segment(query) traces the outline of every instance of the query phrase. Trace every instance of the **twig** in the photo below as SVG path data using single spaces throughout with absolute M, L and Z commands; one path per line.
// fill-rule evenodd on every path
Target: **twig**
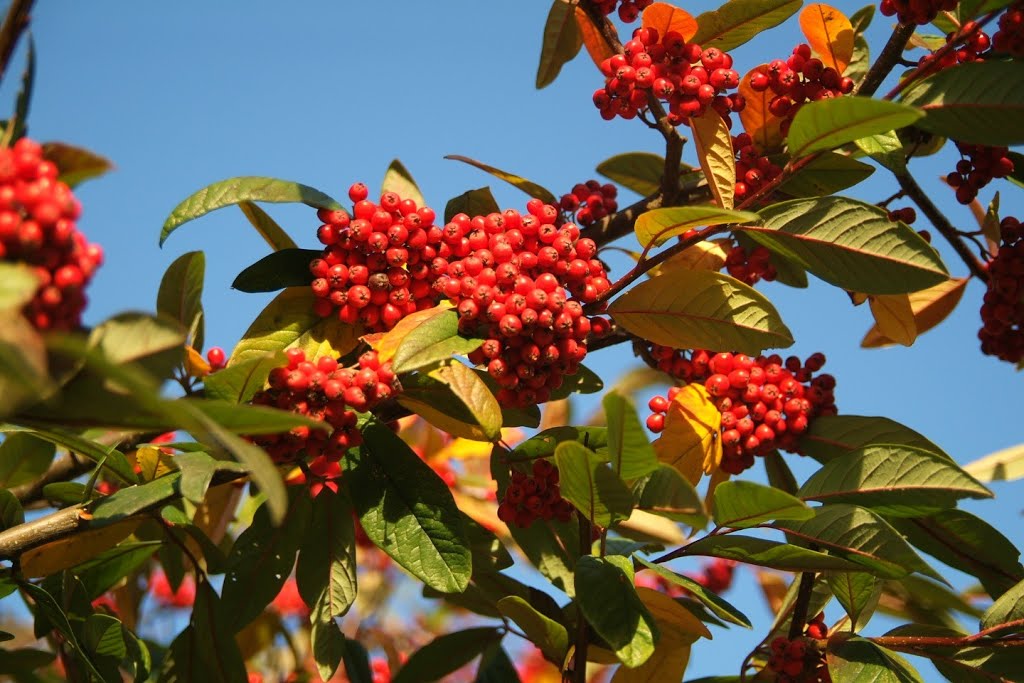
M 10 6 L 2 25 L 0 25 L 0 83 L 2 80 L 21 35 L 28 28 L 30 20 L 30 13 L 35 0 L 14 0 Z
M 857 95 L 871 97 L 881 84 L 900 60 L 908 42 L 915 29 L 915 24 L 899 24 L 894 29 L 888 41 L 855 93 Z
M 66 453 L 55 460 L 47 470 L 36 480 L 9 489 L 24 507 L 41 499 L 44 487 L 52 483 L 70 481 L 87 472 L 95 465 L 94 461 L 80 458 L 73 453 Z
M 799 576 L 798 594 L 793 609 L 788 636 L 789 640 L 793 640 L 799 637 L 802 633 L 807 620 L 809 605 L 813 592 L 815 572 L 803 572 Z

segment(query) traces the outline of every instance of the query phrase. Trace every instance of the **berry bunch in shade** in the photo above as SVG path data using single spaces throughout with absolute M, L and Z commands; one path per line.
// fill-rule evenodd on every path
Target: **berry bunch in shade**
M 834 394 L 835 380 L 831 374 L 817 374 L 825 363 L 824 355 L 816 352 L 802 362 L 797 356 L 790 356 L 784 360 L 778 355 L 752 357 L 742 354 L 693 350 L 688 359 L 683 352 L 669 347 L 654 345 L 649 355 L 657 368 L 687 383 L 702 382 L 721 414 L 721 438 L 723 457 L 720 468 L 729 474 L 737 474 L 753 466 L 755 456 L 763 456 L 776 449 L 797 452 L 800 436 L 806 432 L 812 420 L 818 416 L 835 414 Z M 652 414 L 647 421 L 647 427 L 657 434 L 664 429 L 666 414 L 681 387 L 671 387 L 667 396 L 654 396 L 648 404 Z
M 998 29 L 993 36 L 992 47 L 994 52 L 1020 57 L 1024 56 L 1024 3 L 1017 2 L 1014 6 L 1010 8 L 999 17 Z
M 76 226 L 82 207 L 69 187 L 58 179 L 58 167 L 44 158 L 42 145 L 27 138 L 21 138 L 10 148 L 0 148 L 0 262 L 24 263 L 32 267 L 40 283 L 34 297 L 25 305 L 24 312 L 33 326 L 40 330 L 70 330 L 80 328 L 81 314 L 87 302 L 84 291 L 103 258 L 102 249 L 97 245 L 88 243 Z
M 649 95 L 668 104 L 668 119 L 674 126 L 686 123 L 690 117 L 702 115 L 710 106 L 731 124 L 730 113 L 742 111 L 746 101 L 739 93 L 726 94 L 739 85 L 739 75 L 732 67 L 732 56 L 716 48 L 703 49 L 699 44 L 689 43 L 679 32 L 669 31 L 662 37 L 653 27 L 634 30 L 632 39 L 624 45 L 624 52 L 605 59 L 599 66 L 606 79 L 605 86 L 594 93 L 593 101 L 604 119 L 611 120 L 617 116 L 631 120 L 647 108 Z
M 957 141 L 956 145 L 961 155 L 961 160 L 957 162 L 955 170 L 946 175 L 946 182 L 956 190 L 956 198 L 959 203 L 969 205 L 977 196 L 979 190 L 987 185 L 995 178 L 1004 178 L 1014 172 L 1014 164 L 1008 155 L 1009 148 L 969 144 Z
M 158 569 L 149 578 L 149 591 L 160 606 L 171 608 L 188 608 L 193 605 L 196 595 L 196 586 L 195 581 L 191 574 L 186 574 L 176 590 L 173 589 L 168 578 L 164 572 Z
M 946 38 L 947 44 L 958 35 L 963 35 L 955 49 L 945 52 L 942 56 L 937 58 L 935 52 L 924 56 L 918 61 L 918 68 L 925 74 L 930 74 L 963 63 L 983 61 L 987 55 L 992 42 L 988 35 L 977 28 L 976 22 L 965 22 L 959 31 L 947 33 Z
M 916 221 L 917 215 L 914 208 L 910 206 L 889 210 L 887 216 L 889 220 L 895 222 L 900 221 L 908 225 L 912 224 Z
M 731 248 L 726 257 L 725 268 L 729 275 L 749 285 L 753 285 L 761 280 L 774 281 L 777 275 L 775 267 L 771 264 L 771 253 L 766 247 L 758 245 L 749 250 L 745 247 L 737 244 Z
M 782 169 L 767 157 L 758 153 L 755 148 L 751 136 L 746 133 L 742 133 L 732 138 L 733 148 L 736 154 L 736 181 L 734 189 L 736 200 L 740 200 L 755 193 L 765 185 L 781 175 Z
M 824 615 L 820 614 L 806 625 L 805 636 L 790 640 L 781 636 L 774 639 L 770 644 L 771 655 L 766 668 L 776 673 L 776 680 L 780 683 L 831 683 L 832 679 L 828 670 L 825 654 L 818 646 L 817 641 L 824 640 L 828 635 L 828 629 L 824 622 Z
M 290 411 L 324 421 L 333 428 L 329 431 L 300 426 L 283 433 L 251 436 L 252 441 L 265 449 L 276 463 L 302 465 L 305 476 L 298 480 L 308 484 L 313 495 L 317 495 L 325 488 L 337 492 L 337 480 L 341 475 L 340 460 L 348 449 L 361 444 L 361 435 L 357 428 L 357 412 L 366 412 L 401 389 L 389 362 L 380 364 L 376 350 L 363 353 L 354 367 L 341 367 L 336 358 L 325 356 L 313 361 L 307 360 L 303 349 L 288 349 L 288 364 L 274 369 L 269 374 L 269 387 L 254 396 L 251 403 Z
M 323 222 L 316 235 L 325 246 L 322 255 L 311 262 L 312 288 L 317 298 L 313 309 L 323 318 L 335 313 L 341 321 L 352 324 L 361 323 L 370 333 L 391 330 L 405 315 L 437 305 L 438 296 L 431 288 L 430 265 L 435 258 L 446 258 L 451 255 L 450 246 L 443 242 L 441 229 L 434 224 L 435 212 L 428 207 L 418 207 L 415 201 L 402 198 L 394 192 L 383 192 L 378 203 L 370 202 L 366 185 L 357 182 L 349 190 L 349 198 L 354 202 L 352 216 L 342 210 L 319 209 L 317 216 Z
M 689 578 L 716 595 L 731 589 L 737 562 L 721 558 L 714 558 L 709 562 L 703 564 L 699 574 L 688 574 Z M 672 583 L 656 574 L 644 572 L 636 575 L 637 584 L 652 588 L 675 598 L 690 595 L 690 592 L 678 584 Z
M 599 181 L 591 179 L 573 186 L 572 192 L 562 196 L 559 205 L 562 210 L 571 214 L 579 225 L 586 227 L 616 211 L 618 207 L 616 199 L 617 195 L 617 188 L 610 183 L 602 185 Z
M 387 659 L 381 658 L 373 658 L 371 662 L 372 683 L 390 683 L 392 679 L 391 671 Z
M 653 0 L 595 0 L 593 3 L 602 14 L 609 15 L 617 11 L 618 18 L 626 23 L 632 23 L 638 18 L 644 9 L 653 4 Z
M 1024 360 L 1024 285 L 1024 230 L 1019 219 L 1007 216 L 1000 223 L 1000 245 L 995 257 L 988 265 L 989 280 L 980 311 L 982 326 L 978 333 L 982 352 L 1012 363 L 1018 363 Z
M 938 15 L 940 11 L 952 11 L 957 8 L 958 0 L 881 0 L 879 8 L 882 15 L 889 17 L 895 15 L 900 23 L 923 25 L 931 23 Z
M 587 336 L 604 334 L 610 326 L 605 318 L 585 316 L 582 305 L 595 301 L 611 287 L 602 263 L 596 259 L 597 247 L 593 239 L 581 238 L 578 226 L 568 223 L 556 228 L 559 210 L 536 199 L 529 201 L 526 215 L 513 210 L 471 218 L 459 213 L 443 229 L 445 241 L 466 246 L 458 251 L 465 256 L 448 261 L 440 257 L 433 260 L 430 270 L 439 274 L 433 286 L 440 295 L 453 300 L 460 319 L 460 332 L 486 340 L 482 346 L 468 356 L 474 364 L 483 365 L 500 388 L 495 396 L 503 407 L 519 407 L 548 402 L 551 392 L 562 384 L 564 376 L 575 374 L 586 353 Z
M 559 473 L 556 467 L 546 460 L 540 459 L 533 462 L 532 468 L 529 474 L 518 470 L 512 470 L 511 479 L 497 511 L 498 518 L 506 524 L 526 528 L 538 519 L 555 520 L 563 522 L 569 521 L 573 510 L 572 505 L 560 495 Z
M 785 136 L 795 115 L 805 103 L 842 96 L 851 93 L 855 84 L 851 78 L 842 76 L 835 68 L 826 66 L 820 59 L 813 57 L 809 44 L 799 44 L 793 49 L 792 53 L 786 60 L 778 59 L 769 63 L 764 71 L 756 71 L 751 75 L 750 86 L 756 92 L 766 92 L 770 90 L 774 95 L 767 106 L 771 114 L 782 119 L 781 131 Z

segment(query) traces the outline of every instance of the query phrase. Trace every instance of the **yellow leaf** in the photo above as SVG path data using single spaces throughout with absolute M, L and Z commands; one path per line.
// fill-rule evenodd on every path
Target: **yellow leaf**
M 909 294 L 909 305 L 913 315 L 916 333 L 920 335 L 942 322 L 955 308 L 961 299 L 968 282 L 968 278 L 952 278 L 935 286 Z M 867 333 L 861 343 L 863 348 L 876 348 L 899 342 L 885 334 L 877 323 Z
M 233 482 L 209 488 L 202 502 L 196 509 L 192 522 L 217 545 L 224 537 L 228 527 L 234 518 L 235 511 L 244 491 L 244 487 Z
M 703 114 L 689 119 L 699 161 L 712 193 L 720 207 L 729 210 L 734 209 L 735 169 L 735 161 L 730 132 L 724 120 L 714 109 L 709 107 Z
M 665 594 L 647 587 L 640 587 L 636 590 L 640 598 L 657 622 L 661 635 L 654 652 L 646 662 L 637 668 L 620 667 L 612 678 L 612 683 L 655 683 L 682 680 L 688 664 L 691 644 L 701 636 L 708 638 L 712 637 L 706 626 L 691 613 Z
M 894 295 L 881 295 L 869 296 L 869 305 L 879 333 L 893 342 L 906 346 L 912 345 L 917 336 L 917 330 L 908 294 L 896 294 Z
M 667 3 L 657 2 L 647 7 L 642 13 L 642 27 L 647 28 L 655 28 L 658 32 L 660 37 L 664 37 L 668 32 L 673 31 L 679 33 L 688 41 L 696 34 L 698 27 L 696 19 L 685 10 Z
M 777 614 L 784 603 L 788 591 L 788 587 L 782 577 L 777 573 L 759 570 L 757 572 L 757 580 L 770 610 L 773 614 Z
M 32 549 L 22 554 L 20 560 L 22 573 L 27 578 L 33 578 L 49 576 L 79 564 L 115 546 L 133 533 L 140 524 L 141 520 L 126 520 L 99 528 L 83 531 L 70 536 Z
M 139 473 L 143 482 L 148 482 L 177 469 L 172 456 L 162 452 L 158 447 L 146 446 L 135 451 L 135 461 L 141 469 Z
M 673 256 L 649 272 L 651 277 L 674 269 L 719 271 L 724 267 L 727 255 L 732 243 L 728 238 L 700 242 Z
M 825 4 L 818 3 L 807 6 L 800 12 L 799 21 L 802 30 L 814 52 L 818 54 L 826 67 L 831 67 L 842 74 L 853 57 L 855 35 L 851 22 L 841 11 Z
M 751 136 L 755 149 L 762 154 L 781 147 L 784 137 L 781 131 L 782 119 L 772 114 L 768 107 L 775 94 L 769 88 L 762 92 L 755 91 L 750 84 L 752 75 L 756 72 L 765 73 L 768 68 L 765 63 L 754 68 L 743 77 L 738 88 L 738 93 L 745 98 L 746 102 L 744 109 L 739 113 L 740 120 L 745 131 Z
M 204 357 L 195 349 L 190 345 L 186 345 L 185 369 L 188 375 L 192 377 L 202 378 L 209 374 L 211 367 Z
M 544 407 L 541 422 L 538 428 L 542 431 L 551 428 L 564 426 L 568 425 L 570 420 L 571 406 L 570 402 L 567 398 L 548 402 Z
M 367 338 L 368 343 L 378 352 L 378 356 L 381 363 L 385 362 L 393 358 L 398 348 L 407 335 L 415 329 L 428 321 L 452 308 L 452 304 L 448 301 L 444 301 L 437 306 L 414 313 L 405 317 L 391 330 L 371 340 Z
M 681 545 L 686 542 L 686 537 L 675 522 L 663 517 L 638 509 L 633 509 L 628 519 L 617 523 L 616 528 L 626 530 L 669 545 Z
M 360 342 L 360 327 L 341 322 L 336 316 L 332 315 L 323 319 L 301 335 L 290 347 L 301 348 L 305 353 L 306 359 L 313 360 L 323 356 L 342 356 L 356 348 Z
M 707 626 L 692 613 L 666 594 L 650 588 L 637 587 L 638 595 L 651 614 L 657 621 L 663 637 L 667 630 L 675 630 L 682 640 L 692 643 L 700 637 L 712 639 L 713 637 Z
M 721 413 L 712 402 L 709 394 L 702 384 L 694 383 L 682 388 L 669 407 L 664 430 L 653 445 L 660 461 L 674 467 L 694 485 L 698 483 L 703 473 L 713 473 L 722 459 L 722 447 L 719 437 L 721 425 Z
M 485 442 L 461 438 L 456 438 L 433 454 L 428 454 L 429 459 L 443 461 L 449 459 L 464 460 L 478 458 L 491 458 L 492 444 Z M 512 445 L 524 439 L 524 433 L 519 428 L 501 428 L 501 439 L 504 443 Z
M 1024 477 L 1024 445 L 1018 445 L 998 451 L 964 466 L 964 471 L 981 481 L 1007 481 Z
M 575 10 L 575 18 L 583 43 L 594 63 L 598 65 L 615 54 L 601 33 L 583 9 L 577 6 Z
M 709 486 L 705 494 L 704 505 L 706 510 L 712 510 L 715 492 L 718 485 L 730 479 L 731 475 L 720 468 L 716 468 L 710 475 Z

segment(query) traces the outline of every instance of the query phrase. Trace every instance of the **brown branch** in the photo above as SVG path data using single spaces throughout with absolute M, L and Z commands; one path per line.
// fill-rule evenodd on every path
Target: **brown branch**
M 0 83 L 2 80 L 21 35 L 28 28 L 30 21 L 30 13 L 35 0 L 13 0 L 2 25 L 0 25 Z
M 908 42 L 916 27 L 912 24 L 899 24 L 893 30 L 888 41 L 855 93 L 856 95 L 869 97 L 875 93 L 881 84 L 900 60 Z
M 815 572 L 804 572 L 799 575 L 798 594 L 793 609 L 788 636 L 789 640 L 793 640 L 797 638 L 802 634 L 807 621 L 809 604 L 813 594 Z M 810 548 L 814 549 L 813 543 Z
M 70 481 L 84 474 L 94 467 L 95 463 L 89 459 L 80 458 L 72 453 L 66 453 L 54 461 L 45 473 L 40 476 L 37 480 L 14 487 L 10 489 L 23 507 L 42 499 L 44 487 L 52 483 Z
M 646 197 L 627 207 L 607 216 L 588 227 L 583 231 L 583 235 L 593 240 L 599 247 L 604 246 L 620 238 L 633 232 L 635 220 L 641 214 L 651 210 L 664 207 L 661 194 L 659 193 Z

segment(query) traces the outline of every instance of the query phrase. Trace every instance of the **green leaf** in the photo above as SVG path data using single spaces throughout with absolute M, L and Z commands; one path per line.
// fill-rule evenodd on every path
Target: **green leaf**
M 547 659 L 552 662 L 564 662 L 569 644 L 569 635 L 564 625 L 549 618 L 535 609 L 523 598 L 516 596 L 509 596 L 499 600 L 497 604 L 501 614 L 516 623 L 533 643 L 539 648 Z
M 34 481 L 48 470 L 56 451 L 53 444 L 25 433 L 15 433 L 6 437 L 0 445 L 0 488 L 11 488 Z
M 608 448 L 608 430 L 604 427 L 584 427 L 562 426 L 547 429 L 524 441 L 514 448 L 509 455 L 509 460 L 514 462 L 522 460 L 527 461 L 553 455 L 558 444 L 571 441 L 577 442 L 598 453 L 607 452 Z
M 296 571 L 296 579 L 300 595 L 307 604 L 322 603 L 326 616 L 332 618 L 344 616 L 355 600 L 357 592 L 355 536 L 351 500 L 343 488 L 336 493 L 324 489 L 313 502 L 312 519 L 300 549 Z
M 549 520 L 542 522 L 538 522 L 525 529 L 512 524 L 509 530 L 516 543 L 530 561 L 553 586 L 571 596 L 575 594 L 574 572 L 576 564 L 575 554 L 579 546 L 578 525 L 574 522 L 562 523 Z
M 390 164 L 384 175 L 381 187 L 381 192 L 395 192 L 403 199 L 413 200 L 419 208 L 426 206 L 426 202 L 419 188 L 410 173 L 400 160 L 396 158 Z
M 79 503 L 87 497 L 87 490 L 84 484 L 73 482 L 55 482 L 44 486 L 42 490 L 43 498 L 52 503 L 59 504 L 75 504 Z
M 942 456 L 952 461 L 939 447 L 917 432 L 888 418 L 850 415 L 824 416 L 815 419 L 800 443 L 801 452 L 811 456 L 822 462 L 827 462 L 848 452 L 857 450 L 869 445 L 884 444 L 903 445 Z
M 616 556 L 605 558 L 599 558 L 587 555 L 580 558 L 577 565 L 575 578 L 578 606 L 583 615 L 594 629 L 608 644 L 625 667 L 634 668 L 644 663 L 652 654 L 659 635 L 657 624 L 637 594 L 633 584 L 633 568 L 630 559 Z
M 482 656 L 474 683 L 520 683 L 519 674 L 505 650 L 499 645 L 492 645 Z
M 66 449 L 76 454 L 100 463 L 125 483 L 133 484 L 138 482 L 138 478 L 134 470 L 122 453 L 112 446 L 106 446 L 84 438 L 67 430 L 53 427 L 31 425 L 20 427 L 7 424 L 0 424 L 0 432 L 9 435 L 21 433 Z
M 315 609 L 311 621 L 310 637 L 312 653 L 321 679 L 327 681 L 333 677 L 345 656 L 347 645 L 346 638 L 333 618 L 323 618 Z
M 656 194 L 660 189 L 662 176 L 664 169 L 664 158 L 656 154 L 645 152 L 631 152 L 613 156 L 600 163 L 596 168 L 597 172 L 616 183 L 643 196 Z
M 640 283 L 612 302 L 609 311 L 616 322 L 630 332 L 650 341 L 676 348 L 728 348 L 756 356 L 766 348 L 789 347 L 793 342 L 791 334 L 770 302 L 756 290 L 724 274 L 708 271 L 673 270 Z
M 814 511 L 807 507 L 803 501 L 781 490 L 747 481 L 726 481 L 714 489 L 712 514 L 717 525 L 721 527 L 746 528 L 755 526 L 771 520 L 805 520 L 814 517 Z
M 0 489 L 0 530 L 6 530 L 24 523 L 24 512 L 20 502 L 16 496 L 9 490 L 5 489 Z
M 592 394 L 604 390 L 604 381 L 595 373 L 584 365 L 579 365 L 574 374 L 564 376 L 562 385 L 551 391 L 549 400 L 553 401 L 569 397 L 574 394 Z
M 215 473 L 220 470 L 225 470 L 244 473 L 244 468 L 234 461 L 219 461 L 202 452 L 195 452 L 191 453 L 181 453 L 174 457 L 174 462 L 181 472 L 180 486 L 180 492 L 185 499 L 197 505 L 202 502 Z
M 42 145 L 44 158 L 57 166 L 59 174 L 58 179 L 72 188 L 87 180 L 98 177 L 113 169 L 114 165 L 110 160 L 87 149 L 60 142 L 47 142 Z
M 81 646 L 75 632 L 72 628 L 67 616 L 59 604 L 50 593 L 40 586 L 26 581 L 19 581 L 18 586 L 32 599 L 35 604 L 36 621 L 38 626 L 40 619 L 47 623 L 47 632 L 51 629 L 57 630 L 65 639 L 68 647 L 73 653 L 78 652 L 76 660 L 98 679 L 103 680 L 103 677 L 97 669 L 91 657 Z M 45 634 L 39 633 L 40 637 Z
M 988 683 L 1019 679 L 1022 669 L 1020 657 L 1012 648 L 996 648 L 981 646 L 943 646 L 932 645 L 925 647 L 913 647 L 910 652 L 915 655 L 929 658 L 941 674 L 948 680 L 960 683 Z M 968 635 L 961 628 L 920 624 L 906 624 L 887 632 L 885 636 L 961 639 Z
M 915 571 L 941 579 L 920 557 L 895 529 L 883 519 L 868 509 L 852 505 L 839 504 L 815 508 L 815 518 L 804 521 L 778 521 L 772 526 L 786 532 L 790 538 L 796 537 L 806 542 L 816 544 L 849 560 L 868 568 L 873 574 L 886 578 L 900 578 Z
M 313 428 L 324 428 L 327 424 L 309 416 L 271 407 L 192 398 L 186 398 L 174 402 L 188 404 L 222 427 L 236 433 L 251 435 L 283 432 L 298 426 L 307 426 Z
M 276 367 L 284 366 L 287 362 L 285 354 L 279 351 L 263 353 L 261 356 L 251 355 L 245 360 L 231 363 L 226 367 L 204 377 L 204 387 L 207 399 L 241 404 L 250 401 L 256 393 L 262 390 L 272 369 Z
M 882 592 L 882 582 L 870 573 L 847 572 L 836 574 L 828 574 L 826 579 L 831 590 L 850 618 L 851 630 L 857 632 L 865 626 L 874 612 Z
M 798 487 L 795 477 L 786 462 L 781 456 L 778 451 L 773 451 L 764 456 L 764 462 L 767 475 L 770 485 L 778 489 L 794 495 L 797 493 Z
M 496 168 L 470 158 L 460 155 L 446 155 L 444 159 L 460 161 L 484 171 L 514 186 L 533 198 L 537 198 L 548 204 L 558 206 L 558 200 L 553 193 L 539 185 L 514 174 Z M 570 20 L 575 27 L 575 22 L 570 11 Z
M 686 546 L 686 555 L 709 556 L 735 560 L 739 562 L 794 572 L 815 571 L 862 571 L 860 566 L 843 558 L 809 550 L 798 546 L 775 542 L 759 538 L 731 534 L 719 536 L 709 536 Z
M 125 542 L 96 556 L 90 560 L 77 566 L 74 571 L 80 580 L 90 600 L 94 600 L 117 584 L 124 578 L 133 574 L 147 562 L 163 541 L 147 541 L 145 542 Z
M 15 101 L 15 110 L 9 122 L 12 129 L 10 136 L 5 136 L 10 140 L 15 141 L 24 136 L 27 129 L 28 115 L 34 87 L 36 68 L 36 55 L 34 39 L 30 32 L 28 38 L 28 47 L 26 57 L 26 66 L 21 79 L 21 85 Z M 16 40 L 11 49 L 16 46 Z
M 392 360 L 392 368 L 397 373 L 403 373 L 429 366 L 456 356 L 466 355 L 478 348 L 485 340 L 459 336 L 458 323 L 458 313 L 454 310 L 449 310 L 432 318 L 410 332 L 401 342 Z
M 578 54 L 583 42 L 575 17 L 575 7 L 570 3 L 554 0 L 545 23 L 541 52 L 535 83 L 537 89 L 541 89 L 552 83 L 557 77 L 563 65 L 574 58 Z
M 862 32 L 857 31 L 854 40 L 854 46 L 850 61 L 843 73 L 844 77 L 849 77 L 855 82 L 855 91 L 859 88 L 870 69 L 871 63 L 870 47 Z M 852 16 L 851 20 L 856 30 L 856 23 L 852 21 Z
M 40 280 L 31 267 L 22 263 L 0 263 L 0 310 L 18 310 L 31 300 L 40 286 Z
M 313 279 L 309 267 L 312 260 L 322 256 L 322 250 L 287 248 L 273 252 L 244 269 L 233 281 L 231 287 L 243 292 L 253 293 L 277 291 L 289 287 L 309 286 Z
M 859 97 L 841 97 L 812 102 L 800 108 L 790 127 L 787 139 L 790 153 L 795 160 L 818 151 L 830 150 L 865 137 L 889 132 L 912 124 L 924 116 L 921 111 L 907 105 L 882 100 Z
M 304 489 L 292 492 L 288 508 L 280 525 L 274 526 L 266 503 L 258 508 L 251 524 L 236 540 L 228 559 L 229 569 L 225 577 L 222 592 L 223 605 L 228 618 L 227 625 L 237 632 L 258 616 L 277 595 L 292 571 L 299 546 L 310 524 L 312 508 L 308 494 Z
M 628 518 L 632 508 L 632 495 L 624 483 L 599 455 L 575 442 L 566 442 L 558 445 L 555 451 L 555 461 L 558 469 L 561 495 L 575 506 L 585 518 L 602 527 L 608 527 L 618 520 Z
M 1024 130 L 1014 122 L 1024 115 L 1024 74 L 1018 61 L 985 60 L 981 62 L 964 63 L 943 70 L 910 86 L 902 98 L 903 102 L 921 108 L 927 115 L 916 124 L 923 129 L 967 143 L 995 146 L 1006 146 L 1024 143 Z
M 607 425 L 608 445 L 608 457 L 614 471 L 622 480 L 631 481 L 649 474 L 658 469 L 659 465 L 658 459 L 632 402 L 621 394 L 613 391 L 606 394 L 602 400 Z
M 430 372 L 428 377 L 419 376 L 403 379 L 403 391 L 397 399 L 401 405 L 418 414 L 432 424 L 453 435 L 483 441 L 494 441 L 499 437 L 503 421 L 501 409 L 490 390 L 481 378 L 471 369 L 459 362 L 454 362 Z
M 908 446 L 879 444 L 866 446 L 830 461 L 804 484 L 798 493 L 801 498 L 829 503 L 850 503 L 873 508 L 882 513 L 903 516 L 916 516 L 955 506 L 960 498 L 992 498 L 992 493 L 949 460 L 933 453 Z
M 246 680 L 245 666 L 234 637 L 234 632 L 229 626 L 229 613 L 208 582 L 199 582 L 191 624 L 172 642 L 164 659 L 159 680 L 163 683 L 186 683 L 192 681 L 201 681 L 213 683 L 235 683 Z
M 983 457 L 964 466 L 964 470 L 981 481 L 1009 481 L 1024 477 L 1024 445 L 1015 445 Z
M 695 528 L 703 528 L 706 524 L 707 520 L 702 499 L 689 481 L 684 478 L 676 468 L 662 463 L 642 487 L 636 508 L 689 525 Z
M 823 154 L 812 161 L 806 166 L 785 180 L 780 186 L 780 191 L 795 197 L 810 197 L 827 196 L 856 185 L 867 178 L 875 171 L 875 167 L 841 154 L 829 152 Z
M 681 235 L 691 228 L 698 226 L 758 222 L 760 217 L 755 213 L 722 209 L 715 206 L 686 206 L 655 209 L 641 214 L 635 222 L 634 230 L 640 245 L 644 247 L 661 245 L 670 238 Z
M 802 6 L 802 0 L 730 0 L 716 10 L 701 13 L 696 19 L 698 27 L 697 33 L 689 41 L 700 45 L 706 49 L 712 47 L 725 51 L 731 50 L 747 42 L 759 33 L 780 24 L 795 13 Z
M 98 501 L 92 511 L 93 519 L 102 522 L 111 523 L 121 520 L 139 512 L 170 500 L 177 495 L 181 473 L 174 472 L 144 484 L 124 488 Z
M 346 675 L 352 683 L 373 683 L 368 653 L 362 644 L 354 640 L 346 640 L 343 660 L 345 667 Z
M 55 660 L 55 653 L 27 648 L 22 648 L 15 650 L 0 650 L 0 674 L 12 675 L 11 680 L 23 680 L 32 681 L 33 679 L 24 677 L 25 673 L 48 666 Z M 15 635 L 4 632 L 10 638 L 4 638 L 0 640 L 13 640 Z M 12 676 L 21 675 L 20 679 Z
M 486 215 L 496 212 L 500 212 L 500 208 L 493 196 L 488 186 L 471 190 L 449 200 L 444 211 L 444 223 L 450 222 L 453 216 L 463 213 L 471 217 L 479 215 Z
M 112 657 L 119 661 L 127 655 L 128 650 L 125 640 L 123 626 L 119 620 L 109 615 L 97 613 L 87 617 L 82 629 L 82 643 L 89 651 L 98 656 L 105 657 Z
M 165 271 L 160 284 L 157 297 L 157 312 L 179 322 L 182 328 L 188 330 L 195 330 L 190 343 L 195 349 L 202 350 L 204 340 L 204 322 L 201 298 L 204 284 L 205 264 L 205 257 L 202 251 L 193 251 L 181 255 Z
M 471 552 L 458 509 L 447 485 L 405 443 L 385 426 L 372 422 L 363 430 L 364 443 L 357 457 L 350 453 L 346 460 L 353 502 L 367 536 L 399 564 L 430 587 L 442 592 L 460 592 L 465 589 L 472 573 Z
M 828 670 L 834 680 L 853 683 L 923 683 L 921 677 L 906 660 L 896 653 L 881 647 L 868 640 L 854 636 L 847 639 L 839 639 L 834 643 L 830 640 L 827 654 Z
M 979 626 L 981 630 L 995 629 L 1000 626 L 1011 622 L 1024 620 L 1024 579 L 997 599 L 984 613 Z M 1024 624 L 1017 624 L 1005 629 L 999 629 L 999 632 L 1024 631 Z
M 495 627 L 477 627 L 438 636 L 413 654 L 392 679 L 393 683 L 423 683 L 440 680 L 470 662 L 503 636 L 502 630 Z
M 248 176 L 231 178 L 211 184 L 194 193 L 184 200 L 173 210 L 164 223 L 160 237 L 161 246 L 171 233 L 185 223 L 218 209 L 245 201 L 253 201 L 279 203 L 303 203 L 317 209 L 323 208 L 333 210 L 342 209 L 341 205 L 329 196 L 311 187 L 294 182 L 264 177 Z
M 47 372 L 47 360 L 43 338 L 18 311 L 0 311 L 0 419 L 25 406 L 34 404 L 53 393 L 55 387 Z
M 256 204 L 250 201 L 242 201 L 237 204 L 239 208 L 253 227 L 264 239 L 271 248 L 275 250 L 291 249 L 298 248 L 294 241 L 278 224 L 272 217 Z
M 906 171 L 906 161 L 903 143 L 895 131 L 876 134 L 855 140 L 854 144 L 861 150 L 888 169 L 896 173 L 902 173 Z
M 752 625 L 749 618 L 731 604 L 689 577 L 675 573 L 657 564 L 648 561 L 640 557 L 633 556 L 636 561 L 670 583 L 682 587 L 703 604 L 714 614 L 725 621 L 751 629 Z

